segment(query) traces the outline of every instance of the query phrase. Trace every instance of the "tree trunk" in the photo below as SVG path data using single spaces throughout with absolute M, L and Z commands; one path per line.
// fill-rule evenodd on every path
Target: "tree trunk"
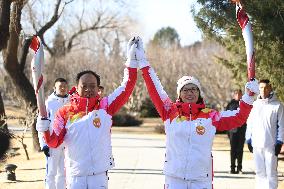
M 6 130 L 8 129 L 8 127 L 5 119 L 6 117 L 4 106 L 4 103 L 2 98 L 1 91 L 0 92 L 0 127 Z
M 21 13 L 23 6 L 23 2 L 17 1 L 12 4 L 11 17 L 11 22 L 9 28 L 9 32 L 10 36 L 7 44 L 7 48 L 3 50 L 4 67 L 8 74 L 11 78 L 13 83 L 14 84 L 19 95 L 22 97 L 26 104 L 26 107 L 32 110 L 32 112 L 37 111 L 37 105 L 36 98 L 33 87 L 29 80 L 24 73 L 23 66 L 19 64 L 18 57 L 19 36 L 21 29 L 20 21 L 21 17 Z M 35 121 L 31 128 L 32 132 L 33 142 L 34 147 L 36 150 L 40 150 L 37 132 L 35 128 Z M 24 52 L 28 54 L 28 51 Z M 26 54 L 24 55 L 21 56 L 26 56 Z
M 9 31 L 10 15 L 10 11 L 11 1 L 9 0 L 0 0 L 0 40 L 0 51 L 5 48 L 6 48 L 9 35 Z

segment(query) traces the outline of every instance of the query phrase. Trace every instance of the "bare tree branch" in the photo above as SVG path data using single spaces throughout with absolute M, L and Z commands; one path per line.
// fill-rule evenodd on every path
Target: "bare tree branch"
M 32 19 L 30 21 L 34 30 L 36 31 L 37 29 L 36 24 L 35 17 L 32 10 L 31 6 L 28 4 L 28 6 L 27 6 L 29 11 L 28 11 L 30 19 Z
M 25 67 L 27 55 L 28 55 L 29 47 L 31 43 L 32 37 L 27 37 L 29 38 L 24 39 L 24 46 L 23 44 L 20 60 L 20 69 L 23 73 Z
M 68 42 L 67 47 L 67 52 L 70 52 L 71 50 L 74 46 L 74 40 L 81 35 L 89 31 L 94 31 L 104 29 L 112 29 L 118 27 L 116 19 L 116 15 L 109 17 L 104 18 L 104 12 L 100 12 L 97 14 L 97 18 L 95 22 L 90 26 L 83 27 L 82 24 L 82 20 L 80 17 L 79 21 L 80 29 L 71 36 Z
M 37 35 L 41 37 L 42 39 L 41 35 L 42 37 L 44 33 L 50 28 L 54 25 L 59 18 L 63 11 L 64 7 L 63 8 L 61 12 L 59 14 L 59 8 L 61 4 L 61 1 L 63 0 L 57 0 L 57 4 L 55 6 L 54 12 L 52 17 L 51 18 L 37 33 Z

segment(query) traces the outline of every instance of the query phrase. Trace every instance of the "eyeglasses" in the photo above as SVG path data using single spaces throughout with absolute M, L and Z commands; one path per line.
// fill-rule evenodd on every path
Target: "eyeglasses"
M 92 84 L 88 85 L 81 85 L 80 88 L 84 91 L 93 91 L 98 87 L 96 85 Z
M 200 90 L 196 87 L 191 87 L 193 88 L 183 88 L 181 91 L 185 93 L 191 92 L 192 93 L 198 93 L 199 91 Z

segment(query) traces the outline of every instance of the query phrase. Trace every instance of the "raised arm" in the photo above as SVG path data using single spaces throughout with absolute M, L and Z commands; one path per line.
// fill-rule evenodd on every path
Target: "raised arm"
M 230 111 L 232 110 L 223 111 L 219 113 L 217 112 L 212 112 L 211 117 L 213 121 L 213 125 L 215 126 L 217 130 L 229 130 L 238 127 L 242 126 L 247 120 L 251 110 L 254 99 L 253 96 L 248 95 L 251 94 L 258 94 L 258 84 L 257 80 L 253 80 L 255 81 L 251 81 L 246 84 L 246 91 L 242 98 L 240 102 L 240 107 L 236 110 Z
M 142 74 L 146 84 L 149 95 L 163 121 L 167 119 L 168 117 L 168 112 L 172 104 L 172 103 L 167 94 L 164 90 L 158 77 L 155 72 L 153 68 L 150 67 L 149 63 L 146 59 L 143 47 L 143 43 L 141 38 L 138 37 L 137 43 L 138 45 L 136 51 L 136 55 L 138 63 L 139 68 L 142 70 Z
M 110 94 L 107 98 L 108 102 L 108 106 L 107 110 L 108 114 L 113 115 L 126 103 L 130 96 L 133 91 L 137 78 L 137 61 L 135 57 L 135 46 L 136 46 L 135 42 L 135 38 L 134 37 L 128 42 L 127 49 L 127 60 L 125 64 L 126 68 L 124 69 L 124 73 L 123 80 L 121 84 L 118 88 L 114 90 L 114 92 Z

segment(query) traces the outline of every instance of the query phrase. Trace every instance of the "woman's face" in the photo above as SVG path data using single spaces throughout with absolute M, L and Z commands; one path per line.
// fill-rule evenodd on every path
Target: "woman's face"
M 198 100 L 200 93 L 200 92 L 197 86 L 193 84 L 187 84 L 184 86 L 183 87 L 180 92 L 180 97 L 183 102 L 188 103 L 196 103 Z

